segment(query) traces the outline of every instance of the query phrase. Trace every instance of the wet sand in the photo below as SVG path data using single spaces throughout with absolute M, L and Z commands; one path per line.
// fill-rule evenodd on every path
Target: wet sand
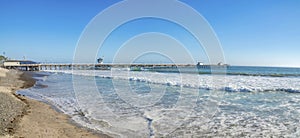
M 35 80 L 32 78 L 30 73 L 25 73 L 13 70 L 10 71 L 0 68 L 0 133 L 0 137 L 13 137 L 36 138 L 44 137 L 47 138 L 67 138 L 71 137 L 76 138 L 104 138 L 109 136 L 102 134 L 97 134 L 72 124 L 70 119 L 68 116 L 58 112 L 49 105 L 38 101 L 32 100 L 23 96 L 14 94 L 17 90 L 31 87 L 35 84 Z

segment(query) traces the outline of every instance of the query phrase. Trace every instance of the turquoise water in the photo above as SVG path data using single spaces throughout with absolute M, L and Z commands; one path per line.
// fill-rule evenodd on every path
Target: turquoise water
M 191 136 L 198 137 L 300 137 L 300 84 L 299 69 L 295 68 L 244 67 L 236 67 L 230 66 L 227 71 L 226 75 L 217 75 L 193 73 L 186 70 L 196 70 L 187 67 L 185 72 L 181 73 L 166 69 L 139 71 L 128 71 L 127 69 L 99 70 L 95 71 L 91 70 L 83 70 L 71 71 L 65 70 L 48 72 L 44 72 L 50 76 L 45 76 L 39 79 L 35 87 L 17 92 L 51 104 L 63 112 L 71 116 L 74 121 L 83 126 L 105 133 L 114 137 L 187 137 Z M 47 88 L 40 87 L 47 84 Z
M 186 73 L 201 74 L 223 73 L 227 75 L 236 75 L 255 76 L 261 76 L 280 77 L 299 77 L 300 75 L 300 68 L 296 68 L 278 67 L 264 67 L 246 66 L 228 66 L 224 67 L 216 67 L 212 72 L 212 68 L 203 67 L 199 67 L 199 69 L 196 68 L 198 67 L 193 67 L 171 68 L 173 69 L 167 68 L 146 68 L 145 70 L 157 72 L 163 72 L 167 73 L 176 72 Z
M 234 66 L 229 66 L 227 69 L 227 74 L 230 75 L 244 75 L 263 76 L 280 77 L 299 77 L 300 75 L 300 69 L 298 68 L 294 68 L 276 67 L 252 67 Z

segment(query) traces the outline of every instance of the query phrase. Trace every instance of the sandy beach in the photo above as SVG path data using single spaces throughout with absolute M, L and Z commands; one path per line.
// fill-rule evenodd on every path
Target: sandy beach
M 31 78 L 31 74 L 13 70 L 8 70 L 0 68 L 0 133 L 0 137 L 15 137 L 36 138 L 45 137 L 54 138 L 58 137 L 63 138 L 73 137 L 76 138 L 87 137 L 92 138 L 107 137 L 109 136 L 94 133 L 83 128 L 81 128 L 72 123 L 68 116 L 58 112 L 51 107 L 51 106 L 44 103 L 33 100 L 20 95 L 16 95 L 15 92 L 20 89 L 29 88 L 35 84 L 35 80 Z

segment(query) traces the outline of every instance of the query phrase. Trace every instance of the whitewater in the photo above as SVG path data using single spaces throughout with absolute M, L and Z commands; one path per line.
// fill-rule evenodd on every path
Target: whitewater
M 29 89 L 17 91 L 18 93 L 52 105 L 60 111 L 70 116 L 78 125 L 89 128 L 97 132 L 107 134 L 113 137 L 208 137 L 300 137 L 300 120 L 298 119 L 300 114 L 300 77 L 295 76 L 275 77 L 264 75 L 223 75 L 178 73 L 145 71 L 131 71 L 127 69 L 112 69 L 110 70 L 60 70 L 43 72 L 46 76 L 36 78 L 38 80 L 35 86 Z
M 147 72 L 132 72 L 127 70 L 121 69 L 115 69 L 110 70 L 74 70 L 54 71 L 52 70 L 48 72 L 60 72 L 68 74 L 80 75 L 85 76 L 95 76 L 105 78 L 120 79 L 134 81 L 138 81 L 157 84 L 178 86 L 183 87 L 197 88 L 201 89 L 212 90 L 224 90 L 228 92 L 260 92 L 275 91 L 296 92 L 300 93 L 300 77 L 281 77 L 259 76 L 254 76 L 232 75 L 200 75 L 180 73 L 169 73 Z

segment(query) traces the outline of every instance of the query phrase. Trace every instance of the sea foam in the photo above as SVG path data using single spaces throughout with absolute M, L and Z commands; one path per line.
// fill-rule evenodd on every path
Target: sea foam
M 118 79 L 133 81 L 138 81 L 156 84 L 168 85 L 175 86 L 201 89 L 210 90 L 223 90 L 227 92 L 259 92 L 280 91 L 292 93 L 300 93 L 300 77 L 279 77 L 257 76 L 251 76 L 229 75 L 205 75 L 170 73 L 146 72 L 136 72 L 124 70 L 114 70 L 109 71 L 105 70 L 95 70 L 97 71 L 89 70 L 62 70 L 48 71 L 51 72 L 58 72 L 76 75 L 89 76 L 93 76 L 105 78 Z
M 300 95 L 281 92 L 281 91 L 294 92 L 299 92 L 299 83 L 300 78 L 294 77 L 239 76 L 204 75 L 188 74 L 148 72 L 113 69 L 109 71 L 98 70 L 94 71 L 90 70 L 63 70 L 51 71 L 50 76 L 44 81 L 40 83 L 49 87 L 42 89 L 35 87 L 25 90 L 18 91 L 18 93 L 49 103 L 70 116 L 76 122 L 83 126 L 109 135 L 113 137 L 176 137 L 180 136 L 227 137 L 261 137 L 262 135 L 266 137 L 299 137 L 300 132 L 299 128 L 300 100 Z M 114 88 L 114 81 L 121 82 L 117 84 L 123 86 L 130 84 L 139 97 L 130 97 L 135 100 L 142 99 L 149 93 L 143 91 L 150 90 L 146 86 L 150 86 L 154 84 L 152 88 L 164 88 L 169 87 L 162 98 L 154 104 L 149 106 L 141 107 L 137 104 L 130 105 L 130 101 L 126 101 L 121 93 L 129 94 L 128 90 L 121 87 Z M 224 90 L 228 92 L 216 98 L 205 90 Z M 199 91 L 199 95 L 188 94 L 198 89 L 205 89 Z M 178 93 L 182 87 L 186 87 L 182 93 Z M 96 90 L 92 88 L 95 84 L 98 86 Z M 121 89 L 120 94 L 115 89 Z M 267 92 L 269 91 L 280 91 L 278 92 Z

